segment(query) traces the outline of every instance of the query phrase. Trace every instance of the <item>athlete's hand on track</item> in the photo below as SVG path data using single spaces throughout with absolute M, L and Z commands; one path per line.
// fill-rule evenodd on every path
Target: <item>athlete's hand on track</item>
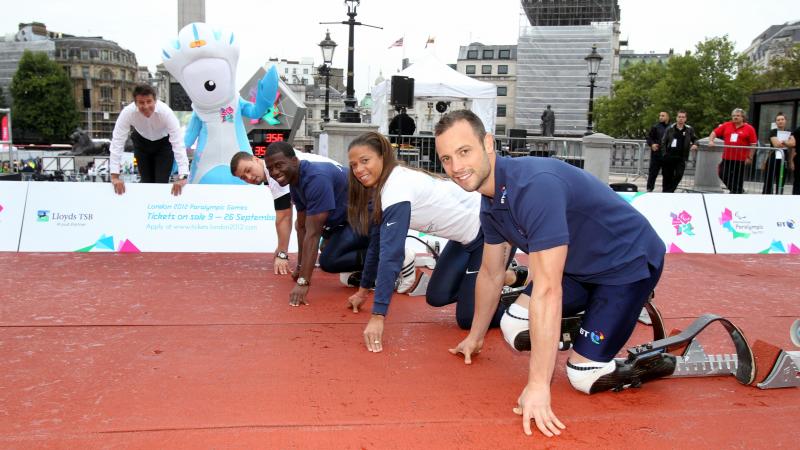
M 471 364 L 472 360 L 471 359 L 472 355 L 476 355 L 480 353 L 483 345 L 483 338 L 476 338 L 470 335 L 469 335 L 454 348 L 449 349 L 450 353 L 454 355 L 463 354 L 465 364 Z

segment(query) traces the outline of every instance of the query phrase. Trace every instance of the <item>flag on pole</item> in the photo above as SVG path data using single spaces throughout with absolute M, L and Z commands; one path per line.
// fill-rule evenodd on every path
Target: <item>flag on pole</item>
M 426 42 L 425 47 L 426 48 L 427 48 L 429 44 L 434 44 L 435 42 L 435 37 L 429 36 Z
M 392 44 L 388 47 L 390 49 L 394 47 L 403 47 L 404 43 L 404 38 L 402 37 L 398 39 Z

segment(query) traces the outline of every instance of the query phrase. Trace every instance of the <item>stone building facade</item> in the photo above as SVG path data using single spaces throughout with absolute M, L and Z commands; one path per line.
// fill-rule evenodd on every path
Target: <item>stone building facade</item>
M 134 85 L 142 78 L 134 53 L 121 47 L 115 42 L 98 37 L 79 37 L 47 30 L 45 24 L 35 22 L 19 25 L 18 32 L 5 36 L 0 42 L 0 85 L 6 93 L 8 100 L 12 100 L 8 92 L 8 87 L 17 69 L 20 58 L 25 50 L 44 52 L 62 67 L 69 76 L 73 86 L 73 93 L 78 110 L 81 115 L 81 128 L 91 132 L 92 137 L 110 139 L 113 127 L 120 110 L 132 100 L 131 96 Z M 87 88 L 89 101 L 91 108 L 85 108 L 84 92 Z
M 497 89 L 497 104 L 495 134 L 499 136 L 505 136 L 509 129 L 515 128 L 515 103 L 517 79 L 517 45 L 485 45 L 476 41 L 468 45 L 460 47 L 456 67 L 457 71 L 473 78 L 496 85 Z

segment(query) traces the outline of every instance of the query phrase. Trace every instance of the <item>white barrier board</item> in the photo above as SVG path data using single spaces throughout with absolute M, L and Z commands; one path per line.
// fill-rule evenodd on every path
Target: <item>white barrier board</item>
M 800 196 L 778 195 L 751 195 L 707 194 L 705 197 L 709 219 L 717 253 L 743 253 L 747 254 L 762 253 L 800 254 Z
M 707 218 L 702 194 L 674 193 L 620 193 L 620 195 L 646 217 L 665 244 L 667 253 L 714 253 L 714 248 Z
M 144 184 L 128 183 L 126 195 L 117 196 L 109 183 L 78 183 L 2 182 L 0 186 L 0 251 L 219 252 L 248 252 L 271 253 L 276 249 L 275 215 L 272 199 L 267 187 L 261 186 L 187 185 L 182 196 L 172 197 L 169 184 Z M 710 253 L 722 253 L 777 253 L 800 254 L 800 196 L 782 196 L 699 194 L 620 193 L 620 195 L 647 218 L 664 242 L 668 253 Z M 438 241 L 442 250 L 447 240 L 411 231 L 409 232 L 432 244 Z M 406 243 L 420 253 L 428 252 L 423 245 L 411 238 Z M 294 232 L 288 251 L 295 252 L 297 248 Z
M 28 186 L 29 182 L 15 181 L 4 181 L 0 183 L 0 251 L 11 252 L 16 252 L 18 248 Z
M 39 183 L 30 183 L 19 251 L 196 252 L 274 252 L 277 242 L 274 205 L 269 189 L 264 186 L 204 185 L 186 185 L 181 196 L 171 196 L 171 184 L 149 184 L 127 183 L 125 195 L 116 195 L 110 183 Z
M 714 253 L 714 249 L 703 200 L 702 194 L 690 194 L 680 193 L 676 194 L 650 193 L 620 193 L 621 197 L 627 201 L 646 217 L 665 244 L 666 253 Z M 448 240 L 410 230 L 409 234 L 416 236 L 432 245 L 438 241 L 442 250 L 446 244 Z M 419 253 L 427 252 L 426 247 L 414 239 L 407 239 L 406 245 L 413 248 Z

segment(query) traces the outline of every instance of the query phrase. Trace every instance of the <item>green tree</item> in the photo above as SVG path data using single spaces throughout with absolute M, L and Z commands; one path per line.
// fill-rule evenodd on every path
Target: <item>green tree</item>
M 21 59 L 10 88 L 14 100 L 12 106 L 15 134 L 36 135 L 49 142 L 64 142 L 79 123 L 79 117 L 72 91 L 71 81 L 63 69 L 43 52 L 31 52 L 26 50 Z
M 655 119 L 651 112 L 655 106 L 652 92 L 655 85 L 664 75 L 664 66 L 656 64 L 641 63 L 632 65 L 625 69 L 621 80 L 617 81 L 613 87 L 614 97 L 603 97 L 596 100 L 594 107 L 594 113 L 597 130 L 611 136 L 633 138 L 644 138 Z
M 673 119 L 678 109 L 686 110 L 689 123 L 697 129 L 700 135 L 706 135 L 717 125 L 728 118 L 735 107 L 746 108 L 749 103 L 749 96 L 757 85 L 759 77 L 746 59 L 734 52 L 734 44 L 726 36 L 708 39 L 696 45 L 696 53 L 674 56 L 665 65 L 643 64 L 631 67 L 622 72 L 622 79 L 613 85 L 613 98 L 601 99 L 596 111 L 598 130 L 615 137 L 644 138 L 649 128 L 656 122 L 659 111 L 668 111 Z
M 0 108 L 6 108 L 8 107 L 8 103 L 5 97 L 5 93 L 3 88 L 4 87 L 0 86 Z
M 796 88 L 800 87 L 800 44 L 796 44 L 790 49 L 785 57 L 779 57 L 770 60 L 768 69 L 763 73 L 758 86 L 758 90 L 772 90 L 779 89 Z
M 746 58 L 734 51 L 734 43 L 726 36 L 708 39 L 697 45 L 696 52 L 693 56 L 698 63 L 699 79 L 697 83 L 691 86 L 697 90 L 688 92 L 694 99 L 688 98 L 684 101 L 695 106 L 694 116 L 690 115 L 689 120 L 701 134 L 708 134 L 718 124 L 729 119 L 732 110 L 737 107 L 746 109 L 749 104 L 749 97 L 758 83 L 758 75 Z

